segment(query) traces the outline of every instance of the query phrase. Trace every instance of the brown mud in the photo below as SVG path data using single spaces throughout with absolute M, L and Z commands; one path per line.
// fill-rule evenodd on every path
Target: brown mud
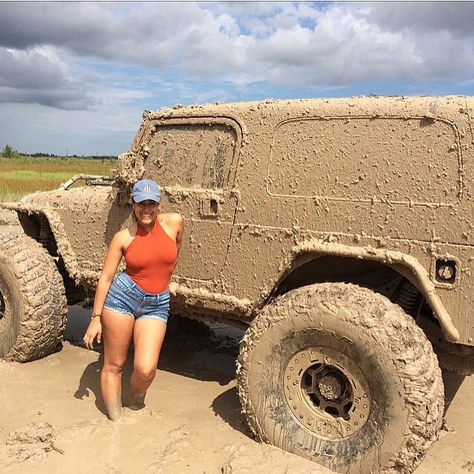
M 101 364 L 101 351 L 88 351 L 78 345 L 87 324 L 89 312 L 77 306 L 71 307 L 66 332 L 67 339 L 61 351 L 40 360 L 24 364 L 0 362 L 0 407 L 0 470 L 13 474 L 63 472 L 66 465 L 74 473 L 98 472 L 115 473 L 146 472 L 151 473 L 254 473 L 257 466 L 260 472 L 281 474 L 326 473 L 330 472 L 306 460 L 254 441 L 241 413 L 235 383 L 235 362 L 241 331 L 216 324 L 209 327 L 193 322 L 175 320 L 170 326 L 156 377 L 148 395 L 145 408 L 138 411 L 125 410 L 121 421 L 113 424 L 107 420 L 100 397 L 98 376 Z M 474 403 L 474 379 L 444 374 L 450 403 L 440 438 L 427 455 L 415 474 L 439 473 L 464 474 L 474 471 L 474 440 L 472 407 Z M 124 379 L 125 390 L 131 369 L 127 365 Z
M 8 210 L 0 209 L 0 225 L 7 225 L 9 226 L 18 224 L 18 220 L 16 212 Z

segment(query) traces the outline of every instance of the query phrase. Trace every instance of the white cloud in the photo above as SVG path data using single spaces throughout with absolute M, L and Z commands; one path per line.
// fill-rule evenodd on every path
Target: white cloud
M 121 62 L 164 71 L 172 67 L 179 67 L 182 73 L 189 76 L 225 80 L 236 84 L 257 82 L 264 80 L 280 84 L 312 84 L 319 87 L 352 83 L 367 80 L 432 78 L 456 74 L 461 77 L 472 74 L 474 69 L 474 35 L 471 28 L 474 12 L 474 4 L 460 4 L 453 8 L 443 3 L 349 3 L 323 4 L 323 8 L 305 3 L 232 3 L 212 4 L 174 3 L 130 4 L 29 4 L 29 15 L 24 15 L 21 4 L 0 4 L 0 44 L 20 49 L 45 44 L 67 49 L 74 55 L 99 58 L 111 62 Z M 439 55 L 433 54 L 433 45 L 441 42 Z
M 295 21 L 290 28 L 289 22 L 283 28 L 278 28 L 270 35 L 259 42 L 255 54 L 262 63 L 267 65 L 270 79 L 280 83 L 295 81 L 300 84 L 312 84 L 319 86 L 339 84 L 344 85 L 370 80 L 425 79 L 472 75 L 474 71 L 474 35 L 470 30 L 465 36 L 463 27 L 458 31 L 456 37 L 449 28 L 440 30 L 423 28 L 421 32 L 415 28 L 416 22 L 412 19 L 412 28 L 394 28 L 392 24 L 385 25 L 378 14 L 381 10 L 374 11 L 371 5 L 338 4 L 313 16 L 318 21 L 313 29 L 303 27 Z M 390 4 L 391 8 L 404 9 L 402 4 Z M 448 22 L 451 28 L 455 22 Z M 469 11 L 474 12 L 474 4 Z M 410 8 L 413 17 L 416 13 Z M 433 48 L 434 43 L 440 46 Z
M 436 33 L 443 30 L 449 31 L 455 36 L 465 36 L 472 37 L 472 27 L 474 20 L 474 8 L 471 2 L 457 2 L 453 1 L 437 2 L 430 1 L 422 2 L 407 2 L 402 5 L 396 2 L 374 2 L 371 6 L 370 19 L 385 28 L 398 31 L 402 30 L 425 31 L 430 31 Z
M 25 50 L 21 50 L 10 48 L 0 48 L 0 102 L 31 102 L 49 106 L 67 109 L 84 109 L 91 105 L 91 99 L 85 91 L 83 78 L 76 78 L 66 63 L 61 60 L 54 48 L 45 46 L 41 46 Z

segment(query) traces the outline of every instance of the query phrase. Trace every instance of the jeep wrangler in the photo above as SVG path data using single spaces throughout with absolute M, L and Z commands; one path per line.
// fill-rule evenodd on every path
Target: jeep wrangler
M 473 97 L 372 97 L 276 101 L 185 106 L 146 111 L 130 151 L 121 155 L 111 177 L 78 176 L 55 191 L 31 194 L 17 203 L 4 203 L 2 207 L 16 211 L 21 227 L 0 230 L 0 356 L 7 360 L 28 361 L 54 351 L 63 334 L 67 306 L 93 293 L 107 248 L 114 233 L 131 222 L 130 188 L 137 179 L 154 178 L 162 188 L 162 210 L 176 210 L 185 216 L 186 228 L 180 259 L 172 281 L 177 292 L 171 312 L 199 319 L 226 322 L 246 329 L 237 363 L 237 386 L 244 416 L 258 439 L 307 458 L 338 472 L 412 472 L 438 435 L 443 420 L 444 394 L 440 367 L 464 375 L 474 372 L 474 168 Z M 78 179 L 86 180 L 86 187 L 71 186 Z

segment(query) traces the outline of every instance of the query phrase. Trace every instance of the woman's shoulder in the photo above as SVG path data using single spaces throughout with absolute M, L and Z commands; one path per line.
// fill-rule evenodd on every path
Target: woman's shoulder
M 184 220 L 183 216 L 180 213 L 176 212 L 168 212 L 164 213 L 160 213 L 159 216 L 160 222 L 163 222 L 168 225 L 176 225 L 181 224 Z
M 114 239 L 118 241 L 122 247 L 127 247 L 131 240 L 133 240 L 133 239 L 136 234 L 137 229 L 137 225 L 134 223 L 116 232 L 115 236 L 114 234 Z
M 170 212 L 168 213 L 161 213 L 158 215 L 160 224 L 174 240 L 179 240 L 184 230 L 184 220 L 182 215 L 176 212 Z
M 126 227 L 125 227 L 117 232 L 117 235 L 119 235 L 122 237 L 126 237 L 126 238 L 130 237 L 134 237 L 137 231 L 137 224 L 135 223 L 131 223 L 131 224 Z

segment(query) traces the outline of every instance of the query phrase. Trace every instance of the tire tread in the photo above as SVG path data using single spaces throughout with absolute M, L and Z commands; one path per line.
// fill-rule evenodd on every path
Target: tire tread
M 368 289 L 351 284 L 335 283 L 324 283 L 300 288 L 283 295 L 261 311 L 246 332 L 241 343 L 237 366 L 237 386 L 243 412 L 252 431 L 259 440 L 269 443 L 269 438 L 258 422 L 260 416 L 249 395 L 248 379 L 252 352 L 261 337 L 270 326 L 285 318 L 290 317 L 290 313 L 295 317 L 306 317 L 309 312 L 304 309 L 313 304 L 321 304 L 335 316 L 344 318 L 349 324 L 366 327 L 374 344 L 380 347 L 381 341 L 389 352 L 405 387 L 405 404 L 408 408 L 408 417 L 407 430 L 404 443 L 391 459 L 390 466 L 378 472 L 411 473 L 419 463 L 427 450 L 437 438 L 443 420 L 444 404 L 443 384 L 438 361 L 431 345 L 423 332 L 409 316 L 400 308 L 383 296 Z M 354 308 L 354 311 L 339 311 L 339 301 L 345 307 Z M 317 320 L 312 323 L 318 325 Z
M 4 360 L 23 362 L 40 358 L 54 351 L 62 339 L 67 313 L 67 305 L 63 281 L 52 258 L 39 243 L 15 229 L 7 232 L 0 232 L 0 254 L 4 260 L 9 262 L 15 275 L 23 303 L 19 333 L 13 345 L 4 356 Z

